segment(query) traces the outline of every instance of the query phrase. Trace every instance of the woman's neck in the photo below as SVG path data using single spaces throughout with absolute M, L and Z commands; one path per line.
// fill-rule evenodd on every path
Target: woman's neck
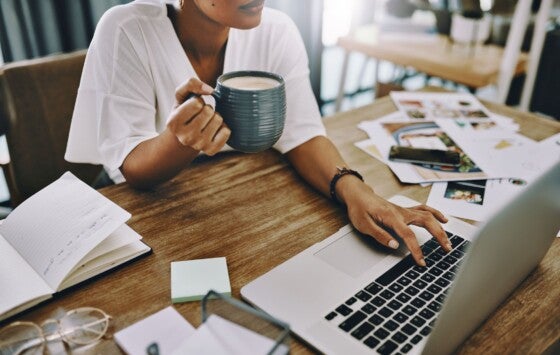
M 185 1 L 182 9 L 176 9 L 176 14 L 174 26 L 180 41 L 191 63 L 200 79 L 213 86 L 217 78 L 222 72 L 226 46 L 229 33 L 229 28 L 215 22 L 203 13 L 190 1 Z

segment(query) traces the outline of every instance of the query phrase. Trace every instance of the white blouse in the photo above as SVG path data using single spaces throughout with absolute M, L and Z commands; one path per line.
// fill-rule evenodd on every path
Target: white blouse
M 137 0 L 128 4 L 113 7 L 104 14 L 98 25 L 87 54 L 73 115 L 65 157 L 66 161 L 99 164 L 103 165 L 111 178 L 117 183 L 125 181 L 119 169 L 127 155 L 140 143 L 156 136 L 165 130 L 168 117 L 173 107 L 176 88 L 191 77 L 197 77 L 167 15 L 167 8 L 161 0 Z M 240 70 L 259 70 L 277 73 L 285 79 L 286 85 L 287 111 L 284 133 L 274 147 L 283 154 L 314 137 L 326 134 L 309 80 L 308 59 L 303 42 L 296 27 L 288 16 L 276 10 L 265 8 L 260 25 L 250 30 L 231 29 L 225 53 L 224 72 Z

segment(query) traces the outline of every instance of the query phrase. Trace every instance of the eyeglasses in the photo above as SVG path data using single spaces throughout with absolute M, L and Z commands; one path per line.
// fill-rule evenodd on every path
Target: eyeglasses
M 82 345 L 90 344 L 102 338 L 106 333 L 109 326 L 109 322 L 112 317 L 99 309 L 91 307 L 82 307 L 67 312 L 61 319 L 49 319 L 43 322 L 40 326 L 34 322 L 18 321 L 10 324 L 0 330 L 0 355 L 11 354 L 15 355 L 26 354 L 41 354 L 45 351 L 45 346 L 48 342 L 60 339 L 69 344 Z

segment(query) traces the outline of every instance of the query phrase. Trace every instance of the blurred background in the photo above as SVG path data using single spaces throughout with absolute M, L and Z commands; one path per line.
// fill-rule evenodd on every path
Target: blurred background
M 386 35 L 406 37 L 413 35 L 438 36 L 448 47 L 459 46 L 465 47 L 465 57 L 477 58 L 486 46 L 505 47 L 515 19 L 523 18 L 523 14 L 515 16 L 516 5 L 525 1 L 506 0 L 267 0 L 265 5 L 284 11 L 293 19 L 300 30 L 309 55 L 312 86 L 323 116 L 368 104 L 383 95 L 386 87 L 413 90 L 429 85 L 473 93 L 484 100 L 499 101 L 519 108 L 525 75 L 523 71 L 507 80 L 507 94 L 504 101 L 500 96 L 497 82 L 481 87 L 471 87 L 449 79 L 427 74 L 416 69 L 414 65 L 401 65 L 340 46 L 340 39 L 358 33 L 365 28 L 375 28 L 376 36 Z M 87 48 L 99 19 L 108 8 L 131 0 L 0 0 L 0 65 L 23 60 L 66 53 Z M 523 108 L 552 119 L 560 119 L 560 100 L 555 99 L 560 91 L 560 0 L 533 0 L 526 15 L 527 26 L 522 26 L 521 50 L 537 59 L 534 82 L 528 106 Z M 542 45 L 535 46 L 537 54 L 530 52 L 535 29 L 545 31 Z M 0 201 L 9 206 L 9 191 L 0 182 Z M 4 141 L 0 141 L 0 160 L 9 160 Z M 508 60 L 505 55 L 494 59 L 496 67 Z M 543 4 L 547 8 L 546 15 L 539 11 Z M 517 64 L 517 57 L 514 50 L 513 59 Z

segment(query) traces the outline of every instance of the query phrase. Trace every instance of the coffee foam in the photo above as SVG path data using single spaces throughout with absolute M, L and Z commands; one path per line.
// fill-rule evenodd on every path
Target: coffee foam
M 273 88 L 279 86 L 281 83 L 274 79 L 266 77 L 250 76 L 240 76 L 238 77 L 230 78 L 223 81 L 221 85 L 231 88 L 243 90 L 263 90 Z

